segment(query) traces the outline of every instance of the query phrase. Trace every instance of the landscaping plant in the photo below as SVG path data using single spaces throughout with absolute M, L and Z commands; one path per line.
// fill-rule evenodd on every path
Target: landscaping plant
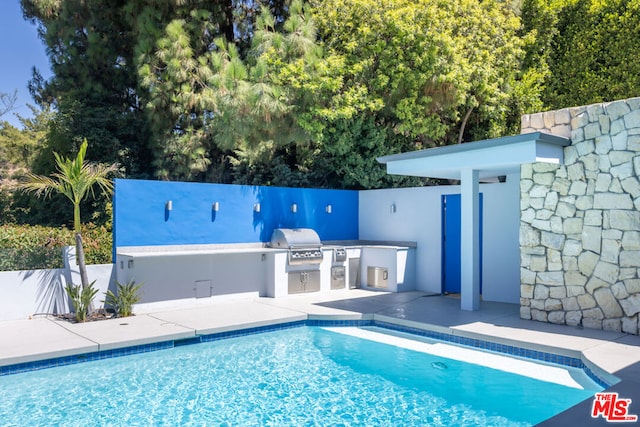
M 116 281 L 117 291 L 116 295 L 109 289 L 105 294 L 105 299 L 103 302 L 114 309 L 118 317 L 127 317 L 132 315 L 133 305 L 141 300 L 140 291 L 142 284 L 137 284 L 132 280 L 126 284 L 122 284 Z
M 46 197 L 53 192 L 60 193 L 67 197 L 73 205 L 74 228 L 78 262 L 83 289 L 89 286 L 85 261 L 81 230 L 80 203 L 86 198 L 94 195 L 94 186 L 98 186 L 107 194 L 112 193 L 113 183 L 106 177 L 117 170 L 117 165 L 104 165 L 86 162 L 85 157 L 88 145 L 86 138 L 81 145 L 75 159 L 69 159 L 54 152 L 57 170 L 51 177 L 36 175 L 31 173 L 27 174 L 28 181 L 21 186 L 26 191 L 33 192 L 38 196 L 42 195 Z
M 94 286 L 95 284 L 95 280 L 86 286 L 82 287 L 81 285 L 67 284 L 65 289 L 72 302 L 74 309 L 76 320 L 79 322 L 84 322 L 89 314 L 90 308 L 93 300 L 98 291 Z

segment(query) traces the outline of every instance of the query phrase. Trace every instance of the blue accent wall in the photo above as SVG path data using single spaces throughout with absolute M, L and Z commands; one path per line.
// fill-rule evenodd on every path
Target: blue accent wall
M 310 189 L 159 181 L 116 179 L 114 197 L 114 220 L 113 235 L 114 249 L 123 246 L 144 246 L 196 244 L 269 242 L 274 228 L 314 228 L 322 240 L 358 240 L 358 192 L 347 190 Z M 260 212 L 254 212 L 255 203 L 260 203 Z M 169 199 L 173 207 L 170 211 L 165 208 Z M 297 212 L 293 213 L 290 206 L 297 203 Z M 220 206 L 218 212 L 212 208 L 215 202 Z M 331 213 L 326 212 L 326 205 L 331 205 Z

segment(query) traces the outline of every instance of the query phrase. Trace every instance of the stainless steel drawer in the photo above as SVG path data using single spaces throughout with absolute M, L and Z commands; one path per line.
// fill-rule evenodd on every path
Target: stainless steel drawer
M 346 272 L 346 268 L 343 266 L 335 266 L 331 268 L 331 289 L 341 289 L 345 288 L 346 283 L 345 278 Z
M 302 271 L 290 272 L 288 275 L 288 293 L 291 294 L 320 291 L 320 270 L 308 270 L 306 271 Z
M 367 286 L 375 288 L 388 288 L 388 269 L 383 267 L 367 266 Z

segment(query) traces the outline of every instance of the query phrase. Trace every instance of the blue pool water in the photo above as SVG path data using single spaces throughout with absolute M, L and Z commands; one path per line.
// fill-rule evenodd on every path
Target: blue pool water
M 317 327 L 299 327 L 152 352 L 0 377 L 0 426 L 56 425 L 75 426 L 100 425 L 140 426 L 155 425 L 278 426 L 362 426 L 366 425 L 423 426 L 521 426 L 535 424 L 593 395 L 600 388 L 592 383 L 581 390 L 343 334 Z

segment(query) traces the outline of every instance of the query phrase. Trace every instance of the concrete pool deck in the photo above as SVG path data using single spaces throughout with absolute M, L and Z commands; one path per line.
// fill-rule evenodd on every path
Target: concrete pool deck
M 422 292 L 386 293 L 355 289 L 320 293 L 300 294 L 276 299 L 262 298 L 227 300 L 186 308 L 140 313 L 132 317 L 75 324 L 52 317 L 42 317 L 26 320 L 0 322 L 0 366 L 173 340 L 183 339 L 206 334 L 309 319 L 375 319 L 440 332 L 580 358 L 587 364 L 623 380 L 610 388 L 617 391 L 621 398 L 632 399 L 630 414 L 640 415 L 640 337 L 622 333 L 588 329 L 523 320 L 519 316 L 519 306 L 513 304 L 482 302 L 480 311 L 460 311 L 460 300 L 454 297 L 434 295 Z M 591 400 L 587 400 L 543 424 L 548 426 L 563 425 L 607 425 L 603 418 L 594 419 L 590 418 Z

